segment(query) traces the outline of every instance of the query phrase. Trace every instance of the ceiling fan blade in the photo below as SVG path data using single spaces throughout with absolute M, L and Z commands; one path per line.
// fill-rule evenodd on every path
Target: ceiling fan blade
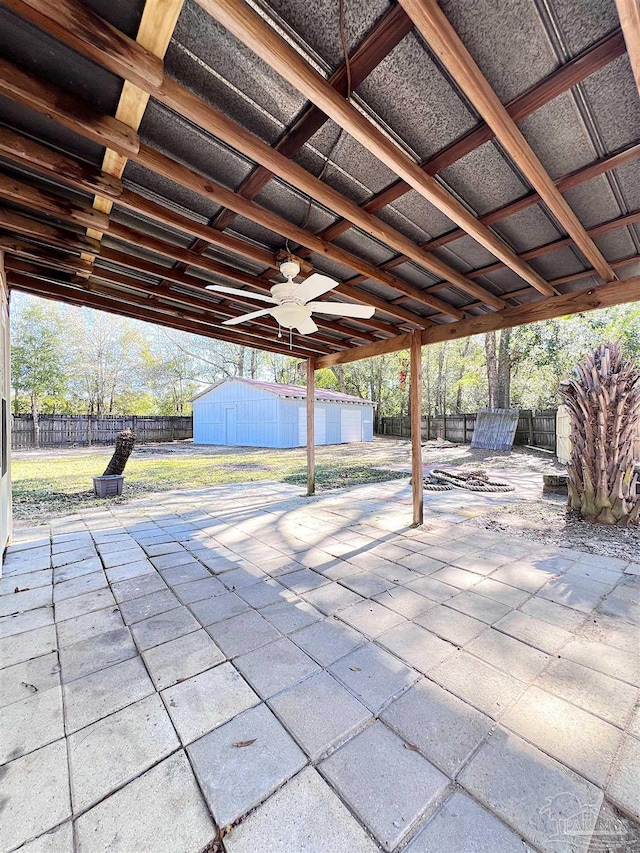
M 297 330 L 300 334 L 305 335 L 314 333 L 318 331 L 318 327 L 311 317 L 309 317 L 304 321 L 297 326 Z
M 249 313 L 223 321 L 223 325 L 235 325 L 252 320 L 271 313 L 272 308 L 266 308 Z
M 250 291 L 238 289 L 220 285 L 208 285 L 205 289 L 220 293 L 223 293 L 243 298 L 249 298 L 273 304 L 279 304 L 272 297 Z
M 335 288 L 339 284 L 335 280 L 322 274 L 314 273 L 297 286 L 296 290 L 291 294 L 291 298 L 297 299 L 306 302 Z
M 320 301 L 307 303 L 307 307 L 314 312 L 344 317 L 368 319 L 372 317 L 375 312 L 375 307 L 351 303 L 331 302 L 325 302 Z

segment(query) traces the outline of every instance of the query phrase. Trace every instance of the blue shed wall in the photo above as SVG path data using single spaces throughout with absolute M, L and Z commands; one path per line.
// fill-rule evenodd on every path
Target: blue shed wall
M 306 445 L 306 401 L 300 399 L 280 398 L 268 391 L 239 381 L 229 380 L 193 401 L 194 444 L 286 448 L 300 447 Z M 373 406 L 316 401 L 316 445 L 333 444 L 360 440 L 369 441 L 373 439 Z M 352 428 L 346 436 L 345 419 L 357 412 L 361 418 L 362 428 L 356 435 Z

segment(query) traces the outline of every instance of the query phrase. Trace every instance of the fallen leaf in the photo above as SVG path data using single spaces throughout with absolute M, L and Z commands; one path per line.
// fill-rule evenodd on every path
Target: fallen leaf
M 419 752 L 419 751 L 417 747 L 411 744 L 405 743 L 404 745 L 405 749 L 412 751 Z
M 256 738 L 248 740 L 235 742 L 234 741 L 233 746 L 238 748 L 247 747 L 255 743 L 256 739 L 254 739 Z
M 358 672 L 362 671 L 360 667 L 353 666 L 349 668 L 351 671 Z
M 34 685 L 30 683 L 24 682 L 21 683 L 26 687 L 30 689 L 34 692 L 38 692 L 38 688 Z

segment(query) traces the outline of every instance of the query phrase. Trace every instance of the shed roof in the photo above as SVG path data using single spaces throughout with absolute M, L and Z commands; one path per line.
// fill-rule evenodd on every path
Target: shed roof
M 191 399 L 191 403 L 200 398 L 221 385 L 232 382 L 239 382 L 257 387 L 274 394 L 281 398 L 307 399 L 306 387 L 258 380 L 241 377 L 230 377 L 212 384 Z M 328 389 L 316 388 L 314 399 L 318 401 L 331 402 L 339 402 L 364 405 L 373 405 L 372 401 Z
M 320 318 L 318 334 L 294 337 L 293 356 L 317 358 L 319 367 L 404 348 L 413 329 L 428 343 L 636 299 L 640 297 L 640 102 L 634 76 L 640 81 L 640 66 L 625 44 L 639 41 L 632 14 L 622 18 L 631 31 L 622 33 L 615 0 L 509 0 L 412 0 L 347 3 L 342 34 L 337 0 L 317 0 L 310 15 L 308 0 L 115 0 L 11 0 L 0 5 L 0 248 L 6 253 L 9 287 L 271 351 L 289 353 L 271 317 L 260 317 L 232 328 L 221 323 L 256 307 L 249 299 L 224 297 L 204 289 L 210 281 L 264 293 L 278 278 L 278 261 L 291 250 L 303 263 L 304 276 L 314 269 L 337 278 L 339 285 L 327 298 L 371 304 L 377 311 L 371 320 Z

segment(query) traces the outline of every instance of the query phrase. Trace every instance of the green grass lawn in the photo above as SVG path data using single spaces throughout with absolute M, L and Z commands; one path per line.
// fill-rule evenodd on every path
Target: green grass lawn
M 116 504 L 154 492 L 178 488 L 190 488 L 264 480 L 272 480 L 303 486 L 306 482 L 306 458 L 304 449 L 274 450 L 247 448 L 215 448 L 171 450 L 170 445 L 159 448 L 138 448 L 128 462 L 123 496 L 119 498 L 97 499 L 93 496 L 92 476 L 102 473 L 112 452 L 111 447 L 15 454 L 12 463 L 14 518 L 37 522 L 96 506 Z M 363 452 L 361 445 L 317 448 L 316 481 L 318 490 L 396 479 L 405 475 L 397 472 L 375 470 L 374 466 L 384 464 L 384 459 Z

